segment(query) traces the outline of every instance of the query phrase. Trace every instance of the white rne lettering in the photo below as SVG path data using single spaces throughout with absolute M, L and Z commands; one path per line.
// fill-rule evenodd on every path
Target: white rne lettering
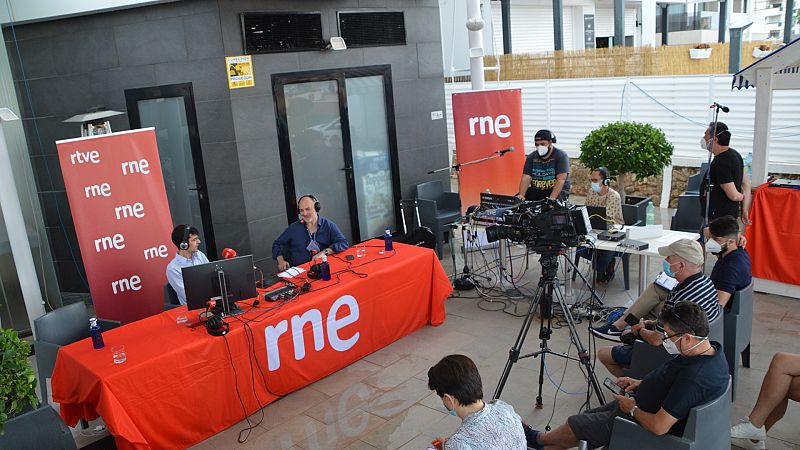
M 105 236 L 94 240 L 95 248 L 98 253 L 105 250 L 114 249 L 120 250 L 125 248 L 124 236 L 120 234 L 116 234 L 112 236 Z
M 148 260 L 152 258 L 165 258 L 169 255 L 167 246 L 162 244 L 161 246 L 148 248 L 144 250 L 144 260 Z
M 141 280 L 138 275 L 134 275 L 129 278 L 125 278 L 112 282 L 112 289 L 114 294 L 123 293 L 129 290 L 137 291 L 142 288 L 141 284 Z
M 70 155 L 71 164 L 81 164 L 90 162 L 97 165 L 100 161 L 100 156 L 98 150 L 92 150 L 88 152 L 81 152 L 80 150 L 76 150 L 75 153 Z
M 301 316 L 294 315 L 291 319 L 291 326 L 294 337 L 294 351 L 296 360 L 302 360 L 305 356 L 305 344 L 303 330 L 306 323 L 310 323 L 312 328 L 313 334 L 314 347 L 317 352 L 324 348 L 324 332 L 322 324 L 322 316 L 319 310 L 313 309 L 308 311 Z
M 85 192 L 86 198 L 90 198 L 100 196 L 107 197 L 111 197 L 111 186 L 107 183 L 103 183 L 99 185 L 93 185 L 85 187 Z
M 357 301 L 353 296 L 345 295 L 337 300 L 332 306 L 327 319 L 328 325 L 327 332 L 329 341 L 332 347 L 339 352 L 343 352 L 351 348 L 359 340 L 360 332 L 355 332 L 349 339 L 341 339 L 338 334 L 339 330 L 357 321 L 359 317 L 359 309 Z M 338 310 L 343 306 L 349 307 L 350 313 L 338 319 L 336 317 Z
M 506 131 L 510 126 L 510 118 L 506 115 L 502 114 L 493 119 L 491 116 L 473 117 L 469 117 L 470 136 L 476 136 L 476 125 L 480 125 L 480 135 L 495 134 L 503 139 L 511 136 L 511 131 Z
M 348 325 L 355 323 L 359 317 L 359 310 L 358 303 L 352 295 L 345 295 L 335 301 L 328 312 L 327 319 L 323 324 L 321 311 L 312 308 L 301 315 L 296 315 L 291 318 L 291 334 L 293 339 L 295 359 L 300 360 L 304 358 L 306 353 L 305 342 L 303 334 L 303 328 L 307 323 L 311 323 L 314 340 L 314 350 L 318 352 L 324 349 L 324 327 L 327 323 L 327 337 L 332 349 L 341 352 L 347 351 L 355 345 L 360 336 L 360 332 L 356 331 L 349 338 L 343 339 L 339 336 L 339 331 Z M 289 322 L 285 319 L 272 326 L 265 327 L 265 337 L 269 371 L 277 371 L 280 367 L 281 361 L 278 343 L 280 336 L 289 331 Z M 348 307 L 350 313 L 337 318 L 338 311 L 344 306 Z
M 145 159 L 141 159 L 137 161 L 129 161 L 121 163 L 121 167 L 123 175 L 126 175 L 136 173 L 149 174 L 149 161 Z
M 133 216 L 140 219 L 144 217 L 145 215 L 143 211 L 144 209 L 143 205 L 138 202 L 131 205 L 123 205 L 115 208 L 116 219 L 119 220 Z

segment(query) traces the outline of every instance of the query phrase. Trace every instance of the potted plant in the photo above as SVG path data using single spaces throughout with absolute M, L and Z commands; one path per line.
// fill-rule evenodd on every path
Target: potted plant
M 706 59 L 710 57 L 712 49 L 709 44 L 702 43 L 695 46 L 695 47 L 689 50 L 691 59 Z
M 603 166 L 607 168 L 612 175 L 616 175 L 618 189 L 624 204 L 626 195 L 625 191 L 628 174 L 635 174 L 637 178 L 659 175 L 663 168 L 670 164 L 674 148 L 667 140 L 662 130 L 648 124 L 633 122 L 613 122 L 605 125 L 589 133 L 580 144 L 581 152 L 579 159 L 585 166 L 592 168 Z
M 766 56 L 771 53 L 771 46 L 768 44 L 762 44 L 757 47 L 754 47 L 753 51 L 752 56 L 756 58 L 760 58 Z
M 49 404 L 43 404 L 37 408 L 38 400 L 36 392 L 37 381 L 34 373 L 27 360 L 30 353 L 30 345 L 19 338 L 17 333 L 12 329 L 0 329 L 0 448 L 76 448 L 70 431 Z

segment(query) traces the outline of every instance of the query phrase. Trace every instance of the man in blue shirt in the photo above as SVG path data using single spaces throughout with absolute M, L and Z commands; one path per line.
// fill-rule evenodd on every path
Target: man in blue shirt
M 313 195 L 304 195 L 298 200 L 299 221 L 291 224 L 284 231 L 273 243 L 272 250 L 272 255 L 278 264 L 278 269 L 282 271 L 294 266 L 313 260 L 319 259 L 323 256 L 341 252 L 349 247 L 347 240 L 334 222 L 318 215 L 321 205 Z
M 166 271 L 167 280 L 177 295 L 180 305 L 186 305 L 186 298 L 182 274 L 182 268 L 207 263 L 209 262 L 208 258 L 198 249 L 201 243 L 197 229 L 188 225 L 177 225 L 172 232 L 172 241 L 178 250 L 174 258 L 168 265 Z
M 712 270 L 710 277 L 716 289 L 719 302 L 721 306 L 726 307 L 729 300 L 736 291 L 741 290 L 748 286 L 752 280 L 751 268 L 749 255 L 744 248 L 738 246 L 740 237 L 738 220 L 732 216 L 723 216 L 710 221 L 706 233 L 707 240 L 705 244 L 706 251 L 717 256 L 717 261 Z

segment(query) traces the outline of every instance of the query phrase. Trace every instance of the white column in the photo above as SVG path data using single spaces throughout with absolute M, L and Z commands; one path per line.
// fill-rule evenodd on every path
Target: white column
M 641 27 L 641 46 L 656 46 L 656 10 L 658 7 L 655 0 L 642 0 L 641 9 L 641 18 L 642 22 Z
M 468 0 L 467 5 L 467 22 L 469 50 L 471 81 L 473 90 L 484 90 L 484 69 L 483 60 L 484 52 L 482 31 L 484 27 L 484 21 L 481 15 L 480 0 Z
M 31 327 L 34 331 L 33 320 L 45 313 L 43 300 L 32 255 L 18 194 L 11 167 L 11 162 L 2 125 L 3 122 L 19 119 L 8 109 L 3 107 L 0 111 L 0 205 L 5 223 L 23 297 Z
M 752 167 L 752 185 L 757 186 L 765 183 L 767 179 L 769 155 L 769 132 L 771 125 L 772 97 L 772 68 L 757 69 L 756 80 L 756 98 L 754 120 L 753 156 Z

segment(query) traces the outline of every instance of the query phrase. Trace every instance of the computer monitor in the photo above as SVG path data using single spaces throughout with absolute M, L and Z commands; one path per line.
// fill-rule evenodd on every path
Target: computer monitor
M 606 221 L 607 217 L 607 212 L 605 207 L 587 206 L 587 211 L 589 215 L 589 219 L 593 230 L 602 230 L 604 231 L 610 228 L 611 223 Z
M 215 261 L 199 265 L 183 267 L 182 272 L 188 310 L 206 309 L 208 299 L 217 298 L 216 312 L 236 311 L 238 308 L 234 302 L 245 299 L 253 298 L 257 295 L 252 254 L 234 258 Z M 228 308 L 221 299 L 220 272 L 224 274 L 224 279 L 227 290 L 228 300 Z

